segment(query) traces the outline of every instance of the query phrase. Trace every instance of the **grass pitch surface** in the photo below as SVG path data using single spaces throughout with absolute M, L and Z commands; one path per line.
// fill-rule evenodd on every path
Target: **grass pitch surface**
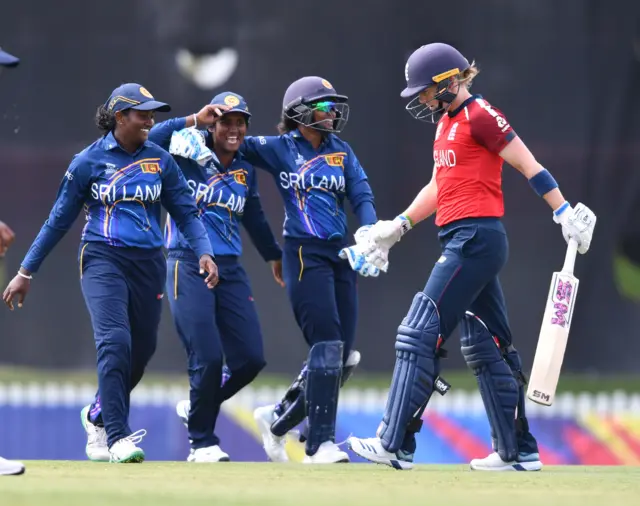
M 611 506 L 640 504 L 640 467 L 548 467 L 538 473 L 488 473 L 472 472 L 465 466 L 419 466 L 411 471 L 400 472 L 385 467 L 365 464 L 353 465 L 314 466 L 247 463 L 196 464 L 160 462 L 147 462 L 143 464 L 103 464 L 86 462 L 28 461 L 26 475 L 14 477 L 0 477 L 0 506 L 56 506 L 133 504 L 158 506 L 235 505 L 314 506 L 365 505 L 408 506 L 426 504 L 453 506 L 485 505 L 492 506 Z

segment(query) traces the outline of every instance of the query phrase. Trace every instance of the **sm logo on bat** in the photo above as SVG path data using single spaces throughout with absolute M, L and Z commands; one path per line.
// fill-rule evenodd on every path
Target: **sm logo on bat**
M 150 174 L 156 174 L 162 172 L 158 163 L 141 163 L 140 166 L 143 173 Z

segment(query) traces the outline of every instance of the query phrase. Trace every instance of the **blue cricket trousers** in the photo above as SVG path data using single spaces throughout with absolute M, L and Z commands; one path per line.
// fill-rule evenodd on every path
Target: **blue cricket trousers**
M 156 349 L 158 328 L 160 323 L 166 268 L 165 259 L 161 249 L 122 248 L 96 242 L 81 244 L 79 258 L 82 291 L 91 317 L 97 353 L 98 397 L 92 406 L 92 422 L 100 418 L 106 430 L 109 446 L 132 433 L 128 422 L 131 392 L 141 379 L 145 369 Z
M 508 260 L 508 242 L 506 232 L 500 220 L 495 218 L 469 218 L 445 225 L 438 234 L 443 254 L 436 263 L 426 284 L 424 293 L 434 301 L 439 310 L 441 335 L 444 340 L 448 338 L 462 319 L 467 310 L 472 312 L 482 319 L 492 333 L 498 337 L 504 346 L 511 345 L 512 337 L 507 315 L 506 304 L 498 275 Z
M 301 330 L 306 341 L 310 347 L 321 341 L 340 340 L 344 342 L 344 350 L 343 361 L 347 358 L 354 345 L 358 312 L 357 283 L 357 273 L 353 271 L 347 261 L 339 258 L 339 251 L 344 245 L 342 241 L 328 241 L 316 239 L 299 239 L 285 237 L 283 252 L 283 274 L 289 299 L 292 306 L 296 321 Z
M 191 407 L 188 424 L 189 437 L 193 449 L 203 448 L 219 444 L 219 439 L 215 434 L 215 427 L 221 404 L 251 382 L 265 366 L 262 335 L 249 280 L 237 257 L 218 256 L 215 260 L 219 270 L 219 284 L 213 289 L 208 289 L 204 282 L 204 276 L 199 274 L 198 260 L 191 250 L 171 250 L 167 261 L 168 271 L 166 287 L 175 326 L 187 354 Z M 231 377 L 221 386 L 223 361 L 231 371 Z

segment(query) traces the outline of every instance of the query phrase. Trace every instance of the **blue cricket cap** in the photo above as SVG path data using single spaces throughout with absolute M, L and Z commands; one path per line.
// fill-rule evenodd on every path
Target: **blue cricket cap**
M 114 112 L 130 109 L 145 111 L 152 111 L 169 112 L 172 108 L 167 104 L 162 102 L 156 101 L 149 91 L 144 87 L 136 83 L 128 83 L 120 86 L 113 91 L 105 104 L 107 111 Z
M 212 99 L 211 104 L 227 105 L 232 108 L 229 110 L 224 112 L 225 114 L 233 112 L 239 112 L 245 115 L 248 120 L 251 116 L 248 106 L 245 100 L 241 95 L 231 92 L 224 92 L 217 95 Z
M 19 58 L 16 57 L 0 49 L 0 65 L 8 67 L 14 67 L 18 65 L 20 61 Z

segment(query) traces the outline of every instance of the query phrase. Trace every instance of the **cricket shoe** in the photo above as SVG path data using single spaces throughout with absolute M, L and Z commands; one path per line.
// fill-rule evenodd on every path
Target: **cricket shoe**
M 81 422 L 87 436 L 87 443 L 85 449 L 86 454 L 89 460 L 97 462 L 110 462 L 110 455 L 107 442 L 107 435 L 104 427 L 99 427 L 90 422 L 88 418 L 90 408 L 90 404 L 81 410 Z
M 305 464 L 324 464 L 347 463 L 350 461 L 348 454 L 340 449 L 338 445 L 331 441 L 326 441 L 320 445 L 316 453 L 312 456 L 306 455 L 301 463 Z
M 348 448 L 361 457 L 372 462 L 389 466 L 397 470 L 409 470 L 413 468 L 413 454 L 406 453 L 401 450 L 395 453 L 391 453 L 384 449 L 379 438 L 376 437 L 363 439 L 354 437 L 350 437 L 347 441 Z
M 257 408 L 254 412 L 254 417 L 263 440 L 263 447 L 267 455 L 272 462 L 288 462 L 289 459 L 286 450 L 286 436 L 280 437 L 274 435 L 271 431 L 271 424 L 276 420 L 275 407 L 274 405 Z
M 24 474 L 25 470 L 25 466 L 21 463 L 16 461 L 7 460 L 1 457 L 0 458 L 0 476 L 17 475 Z
M 508 462 L 503 461 L 499 455 L 495 452 L 482 459 L 473 459 L 470 463 L 470 470 L 487 471 L 540 471 L 543 466 L 538 453 L 519 453 L 516 460 Z
M 230 460 L 229 455 L 223 451 L 217 444 L 213 446 L 196 449 L 192 449 L 188 458 L 187 457 L 187 462 L 202 463 L 229 462 Z
M 142 429 L 135 432 L 129 436 L 116 441 L 109 449 L 110 457 L 110 461 L 116 463 L 139 463 L 144 461 L 145 457 L 144 451 L 135 445 L 141 442 L 143 438 L 146 434 L 146 430 Z

